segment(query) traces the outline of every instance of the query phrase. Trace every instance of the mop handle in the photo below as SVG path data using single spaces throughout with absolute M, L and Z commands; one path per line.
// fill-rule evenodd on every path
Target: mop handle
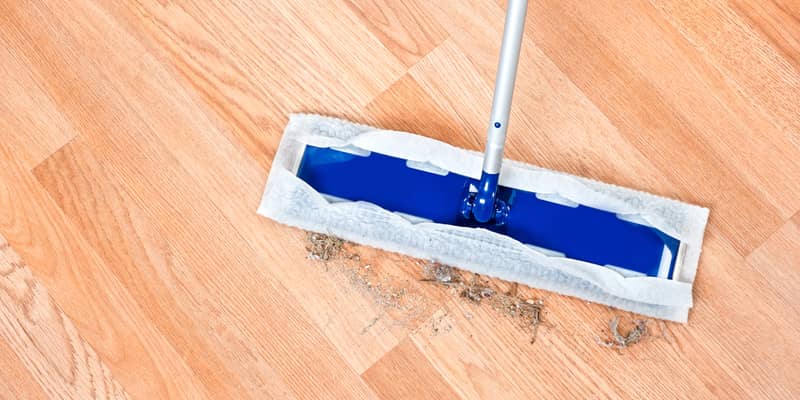
M 498 66 L 496 75 L 495 88 L 484 156 L 483 173 L 494 175 L 500 172 L 510 110 L 516 75 L 522 38 L 523 34 L 528 0 L 508 0 L 506 18 Z

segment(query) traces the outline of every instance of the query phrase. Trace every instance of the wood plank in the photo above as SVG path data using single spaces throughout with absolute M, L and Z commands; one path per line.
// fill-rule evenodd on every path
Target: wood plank
M 725 2 L 718 0 L 699 2 L 680 0 L 650 0 L 661 11 L 662 15 L 680 31 L 694 47 L 699 49 L 710 61 L 735 83 L 744 96 L 758 109 L 767 114 L 774 121 L 778 128 L 775 132 L 786 138 L 794 136 L 800 129 L 800 104 L 795 100 L 800 89 L 800 77 L 797 69 L 774 48 L 754 31 L 757 27 L 748 26 L 738 14 Z M 793 18 L 797 18 L 797 6 L 781 0 L 783 10 L 793 10 Z M 767 131 L 762 133 L 775 137 L 773 133 Z
M 787 398 L 800 391 L 800 378 L 782 371 L 784 365 L 796 365 L 800 357 L 800 338 L 795 333 L 795 327 L 800 321 L 800 315 L 789 311 L 793 307 L 772 288 L 769 282 L 748 264 L 736 251 L 732 243 L 717 232 L 709 232 L 705 242 L 703 268 L 699 270 L 695 287 L 695 304 L 690 318 L 703 322 L 694 325 L 691 329 L 679 329 L 671 330 L 682 354 L 698 366 L 700 371 L 709 370 L 718 371 L 712 375 L 703 374 L 706 384 L 718 393 L 732 390 L 750 398 Z M 780 343 L 780 345 L 764 345 L 764 343 Z
M 0 339 L 0 363 L 3 367 L 0 371 L 0 399 L 6 400 L 27 399 L 35 400 L 42 399 L 48 399 L 43 389 L 15 353 L 14 350 L 5 339 Z
M 785 300 L 789 305 L 794 307 L 796 312 L 800 312 L 800 294 L 797 290 L 797 284 L 800 280 L 800 212 L 794 218 L 785 224 L 764 243 L 752 252 L 747 259 L 748 263 L 754 267 Z
M 56 306 L 42 283 L 35 278 L 31 271 L 1 234 L 0 237 L 0 344 L 0 348 L 6 349 L 9 345 L 28 371 L 39 384 L 22 387 L 26 395 L 44 397 L 42 391 L 50 398 L 124 399 L 129 398 L 122 386 L 113 378 L 109 369 L 92 348 L 80 335 L 71 320 Z M 11 374 L 30 381 L 30 376 L 14 372 L 13 362 L 7 367 L 4 363 L 2 375 Z M 22 382 L 12 382 L 7 385 L 13 387 Z
M 242 141 L 251 155 L 263 165 L 268 166 L 288 114 L 294 112 L 314 112 L 352 117 L 366 104 L 401 76 L 405 68 L 360 21 L 354 12 L 344 3 L 323 1 L 299 3 L 292 1 L 275 1 L 268 3 L 251 4 L 247 7 L 222 7 L 212 4 L 186 4 L 181 7 L 166 6 L 161 2 L 149 1 L 106 3 L 99 6 L 175 69 L 224 120 L 236 138 Z M 315 18 L 308 18 L 307 10 L 314 10 Z M 317 21 L 336 21 L 331 24 Z
M 196 376 L 186 366 L 149 320 L 144 317 L 137 303 L 85 241 L 35 179 L 14 160 L 13 153 L 0 144 L 0 232 L 48 289 L 50 294 L 66 315 L 70 317 L 78 331 L 115 373 L 117 378 L 133 396 L 205 398 Z
M 437 372 L 411 340 L 406 339 L 386 354 L 363 374 L 364 378 L 382 399 L 456 399 L 459 397 L 453 392 L 449 383 L 444 381 L 441 375 Z
M 535 344 L 531 345 L 514 321 L 497 315 L 490 307 L 454 301 L 411 336 L 446 381 L 455 382 L 458 394 L 465 398 L 525 398 L 534 393 L 540 396 L 658 398 L 671 397 L 753 397 L 784 398 L 800 390 L 796 375 L 782 373 L 781 366 L 793 364 L 798 358 L 798 339 L 792 327 L 799 322 L 796 313 L 789 315 L 782 311 L 791 306 L 770 288 L 769 284 L 747 265 L 727 240 L 715 234 L 707 239 L 704 265 L 714 265 L 701 270 L 696 291 L 697 300 L 688 325 L 651 323 L 651 336 L 644 343 L 618 353 L 598 346 L 594 340 L 607 334 L 605 327 L 608 320 L 620 312 L 560 296 L 547 296 L 545 320 L 555 325 L 541 327 Z M 761 343 L 781 343 L 776 346 L 765 346 Z
M 743 18 L 745 22 L 776 50 L 782 57 L 793 65 L 795 69 L 800 70 L 800 18 L 800 6 L 792 2 L 776 1 L 753 2 L 749 1 L 735 0 L 729 3 L 731 8 Z M 791 9 L 794 4 L 794 10 Z
M 414 343 L 448 382 L 453 382 L 453 388 L 460 397 L 467 399 L 490 398 L 522 398 L 555 396 L 572 397 L 611 397 L 618 389 L 611 380 L 605 378 L 594 370 L 598 365 L 585 362 L 565 341 L 572 341 L 561 327 L 557 334 L 542 331 L 535 345 L 530 344 L 530 333 L 521 331 L 513 320 L 506 319 L 486 305 L 474 306 L 454 299 L 425 325 L 411 336 Z M 560 383 L 549 378 L 555 375 L 559 376 Z M 593 347 L 585 346 L 596 351 Z
M 465 127 L 459 124 L 449 116 L 410 74 L 406 74 L 364 108 L 366 123 L 383 128 L 420 134 L 439 140 L 446 141 L 456 146 L 470 146 L 471 142 L 464 140 L 463 132 Z
M 407 66 L 411 66 L 447 38 L 447 33 L 429 12 L 418 1 L 398 2 L 383 0 L 345 0 L 348 5 L 359 16 L 360 20 L 383 44 L 390 51 Z
M 225 328 L 233 323 L 223 314 L 213 295 L 193 275 L 185 260 L 173 250 L 164 235 L 144 215 L 127 194 L 116 186 L 101 165 L 88 150 L 88 146 L 79 139 L 68 144 L 36 168 L 35 175 L 64 213 L 93 247 L 113 273 L 138 301 L 143 312 L 154 322 L 191 369 L 202 377 L 202 383 L 212 398 L 233 398 L 244 392 L 253 397 L 288 397 L 289 390 L 270 368 L 264 368 L 265 360 L 252 350 L 252 346 L 237 332 Z
M 31 169 L 74 137 L 74 132 L 38 83 L 39 78 L 33 75 L 31 70 L 25 61 L 10 51 L 2 36 L 0 37 L 0 108 L 0 140 L 13 150 L 15 157 L 25 169 Z

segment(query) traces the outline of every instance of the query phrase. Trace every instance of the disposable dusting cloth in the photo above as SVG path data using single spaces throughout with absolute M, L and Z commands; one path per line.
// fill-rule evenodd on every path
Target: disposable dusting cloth
M 459 267 L 470 271 L 568 295 L 657 318 L 686 322 L 692 303 L 692 288 L 699 260 L 708 213 L 708 209 L 634 190 L 508 160 L 504 161 L 500 177 L 500 185 L 532 192 L 559 202 L 571 202 L 612 212 L 625 219 L 653 227 L 682 242 L 680 258 L 671 279 L 663 277 L 628 276 L 612 268 L 572 259 L 524 244 L 516 240 L 488 230 L 434 223 L 391 212 L 367 202 L 343 201 L 324 196 L 295 175 L 306 145 L 344 149 L 354 152 L 374 152 L 408 160 L 409 165 L 442 173 L 451 172 L 476 179 L 480 177 L 483 155 L 419 135 L 380 129 L 323 116 L 299 114 L 290 117 L 271 168 L 258 213 L 279 222 L 304 229 L 333 235 L 362 244 Z

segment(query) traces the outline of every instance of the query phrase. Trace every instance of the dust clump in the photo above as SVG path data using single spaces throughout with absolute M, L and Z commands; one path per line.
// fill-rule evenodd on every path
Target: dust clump
M 599 338 L 595 339 L 599 345 L 609 348 L 615 348 L 620 351 L 639 342 L 650 333 L 647 326 L 648 320 L 638 319 L 633 320 L 633 327 L 625 334 L 620 333 L 619 329 L 620 317 L 614 317 L 609 322 L 609 327 L 611 334 L 611 338 L 607 340 L 603 340 Z
M 468 281 L 462 277 L 465 273 L 453 267 L 433 262 L 429 262 L 422 266 L 424 277 L 421 281 L 449 287 L 460 297 L 476 305 L 487 303 L 494 310 L 506 316 L 519 322 L 519 326 L 524 329 L 530 329 L 532 337 L 531 343 L 535 342 L 539 325 L 543 322 L 542 317 L 544 301 L 536 299 L 524 299 L 518 295 L 517 290 L 518 285 L 514 284 L 508 293 L 504 293 L 493 288 L 486 282 L 481 282 L 479 274 L 472 274 L 472 278 Z
M 313 232 L 307 232 L 307 239 L 308 243 L 307 250 L 309 251 L 308 258 L 325 261 L 329 261 L 339 256 L 342 252 L 344 241 L 341 239 L 333 236 L 321 234 Z
M 500 294 L 492 300 L 492 307 L 510 317 L 519 321 L 522 328 L 531 328 L 532 334 L 531 343 L 534 343 L 537 335 L 539 326 L 543 322 L 542 317 L 542 313 L 544 306 L 544 302 L 540 299 L 535 300 L 531 299 L 524 300 L 519 297 L 506 294 Z
M 421 281 L 434 282 L 446 285 L 461 283 L 461 277 L 459 272 L 456 268 L 438 263 L 427 262 L 423 267 L 423 273 L 425 277 Z
M 491 288 L 483 286 L 477 285 L 472 285 L 463 289 L 460 293 L 461 297 L 465 298 L 475 303 L 480 303 L 483 299 L 492 297 L 496 293 Z

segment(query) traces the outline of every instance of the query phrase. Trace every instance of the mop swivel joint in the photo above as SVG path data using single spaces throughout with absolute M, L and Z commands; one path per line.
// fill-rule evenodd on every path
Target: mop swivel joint
M 480 223 L 489 223 L 496 226 L 504 225 L 509 215 L 510 208 L 505 202 L 497 198 L 498 184 L 499 174 L 492 174 L 484 172 L 478 185 L 477 192 L 471 192 L 464 198 L 461 210 L 462 216 L 466 219 L 474 220 Z

